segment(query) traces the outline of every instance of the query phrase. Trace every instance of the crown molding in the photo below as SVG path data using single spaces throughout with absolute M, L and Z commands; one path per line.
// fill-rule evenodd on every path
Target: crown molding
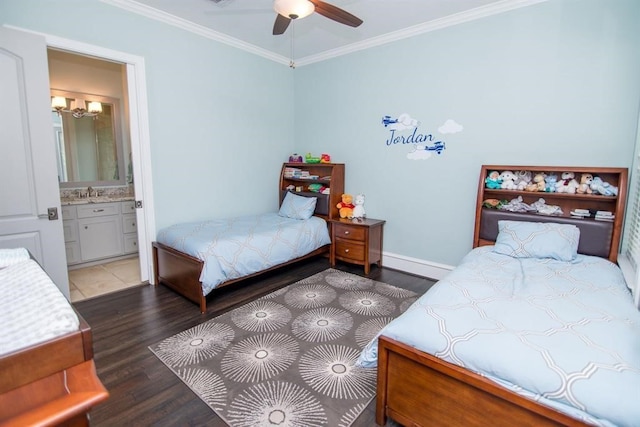
M 374 47 L 452 26 L 498 14 L 516 9 L 541 3 L 550 0 L 504 0 L 441 18 L 352 44 L 294 60 L 297 67 L 303 66 Z M 102 2 L 182 29 L 193 33 L 228 45 L 288 66 L 291 60 L 283 56 L 178 17 L 140 3 L 134 0 L 99 0 Z
M 99 0 L 102 2 L 128 11 L 184 30 L 201 36 L 248 52 L 282 64 L 289 65 L 290 59 L 283 56 L 232 37 L 176 16 L 138 2 L 134 0 Z

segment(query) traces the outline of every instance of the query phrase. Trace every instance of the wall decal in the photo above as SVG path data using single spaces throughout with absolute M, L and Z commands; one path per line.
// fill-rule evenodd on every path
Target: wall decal
M 452 119 L 447 119 L 444 124 L 438 128 L 439 133 L 444 134 L 452 134 L 460 132 L 464 129 L 464 127 L 456 122 L 456 121 Z
M 382 119 L 382 124 L 389 130 L 390 135 L 386 142 L 386 146 L 404 145 L 411 144 L 411 151 L 405 156 L 411 160 L 425 160 L 430 158 L 434 152 L 439 155 L 446 149 L 445 141 L 442 140 L 430 133 L 422 133 L 419 131 L 420 121 L 411 117 L 408 113 L 402 113 L 396 119 L 389 115 L 385 115 Z M 460 132 L 465 128 L 452 119 L 448 119 L 438 129 L 439 134 L 452 134 Z

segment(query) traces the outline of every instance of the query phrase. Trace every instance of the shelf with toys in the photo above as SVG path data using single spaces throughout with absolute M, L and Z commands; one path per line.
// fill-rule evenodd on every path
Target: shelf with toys
M 497 165 L 483 165 L 481 169 L 476 210 L 478 214 L 483 210 L 498 210 L 529 215 L 533 218 L 542 217 L 557 217 L 582 221 L 604 221 L 612 223 L 612 231 L 611 238 L 615 245 L 619 244 L 623 221 L 628 172 L 626 168 Z M 478 245 L 481 239 L 478 234 L 479 224 L 476 222 L 476 233 L 473 244 Z
M 288 163 L 284 163 L 281 169 L 279 190 L 281 203 L 287 191 L 291 191 L 297 194 L 309 197 L 317 197 L 318 201 L 317 203 L 325 207 L 326 215 L 320 215 L 329 219 L 338 218 L 339 216 L 336 206 L 340 201 L 341 196 L 344 192 L 345 168 L 345 164 L 335 163 L 311 163 L 292 162 Z

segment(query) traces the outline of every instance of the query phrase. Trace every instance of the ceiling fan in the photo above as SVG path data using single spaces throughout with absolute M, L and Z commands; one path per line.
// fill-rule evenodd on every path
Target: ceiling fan
M 361 19 L 340 8 L 320 0 L 274 0 L 274 9 L 278 14 L 275 21 L 273 29 L 273 35 L 279 35 L 284 33 L 292 20 L 303 18 L 315 12 L 325 17 L 345 25 L 357 27 L 364 22 Z

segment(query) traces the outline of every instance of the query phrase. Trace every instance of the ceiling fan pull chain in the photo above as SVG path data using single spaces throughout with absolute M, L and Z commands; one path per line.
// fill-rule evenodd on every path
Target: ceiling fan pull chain
M 290 57 L 291 57 L 289 66 L 291 67 L 289 68 L 295 69 L 294 54 L 294 46 L 295 26 L 295 20 L 292 20 L 291 30 L 290 35 L 291 33 L 291 47 L 290 45 L 291 52 Z

